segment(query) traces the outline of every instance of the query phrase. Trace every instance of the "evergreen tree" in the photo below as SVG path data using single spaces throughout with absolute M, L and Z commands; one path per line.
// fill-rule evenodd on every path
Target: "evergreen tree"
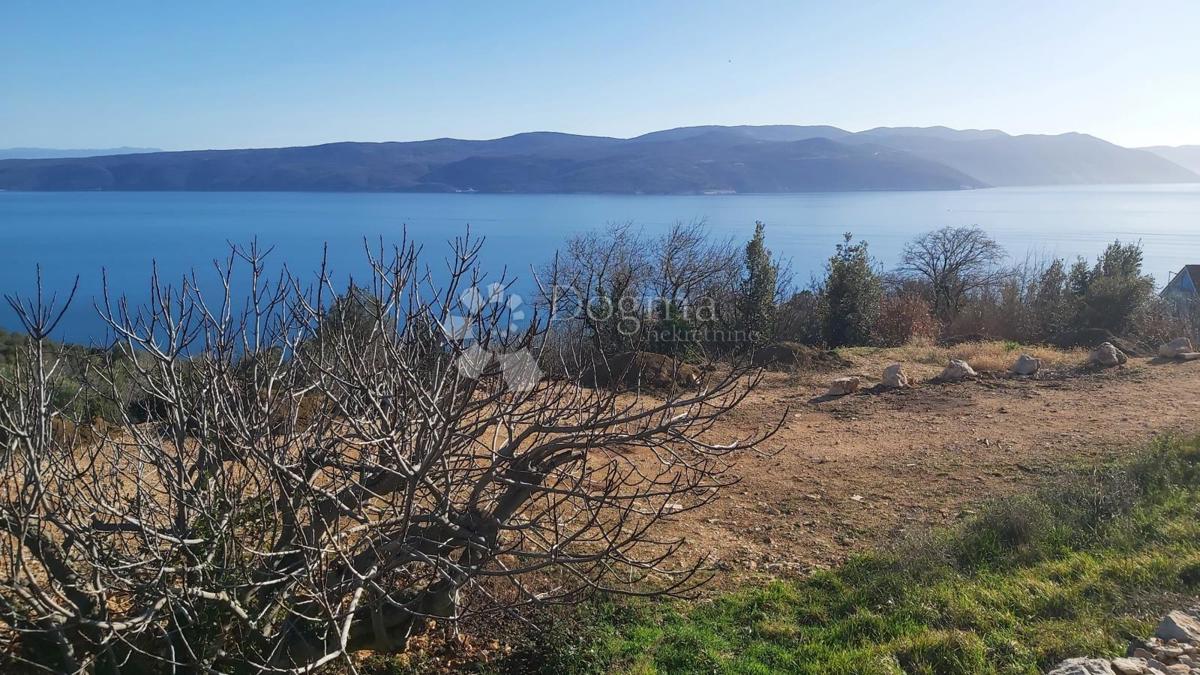
M 759 344 L 770 341 L 774 336 L 775 307 L 778 275 L 778 268 L 765 244 L 765 225 L 761 222 L 755 222 L 755 234 L 746 245 L 744 264 L 744 274 L 740 290 L 739 306 L 740 328 L 744 330 L 753 344 Z
M 872 343 L 872 330 L 877 320 L 883 292 L 881 280 L 873 267 L 865 240 L 853 245 L 851 233 L 846 233 L 834 256 L 830 258 L 827 268 L 827 274 L 821 294 L 820 313 L 826 342 L 830 347 L 864 345 Z
M 1050 341 L 1070 329 L 1074 319 L 1074 306 L 1071 288 L 1071 278 L 1066 268 L 1064 260 L 1055 258 L 1042 273 L 1034 290 L 1033 307 L 1035 338 L 1040 341 Z

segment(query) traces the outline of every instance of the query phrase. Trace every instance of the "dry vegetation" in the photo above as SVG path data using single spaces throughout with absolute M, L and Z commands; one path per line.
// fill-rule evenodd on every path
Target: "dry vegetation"
M 747 366 L 729 366 L 697 388 L 677 387 L 652 397 L 582 387 L 576 377 L 541 378 L 533 354 L 548 325 L 535 318 L 528 331 L 508 332 L 508 306 L 478 301 L 459 286 L 477 287 L 476 244 L 464 239 L 456 244 L 449 283 L 435 288 L 411 244 L 373 253 L 371 283 L 338 295 L 324 272 L 310 284 L 293 277 L 266 278 L 258 249 L 235 250 L 222 273 L 227 290 L 239 263 L 248 268 L 249 297 L 206 298 L 192 286 L 155 285 L 146 307 L 106 298 L 102 314 L 120 341 L 91 365 L 75 396 L 121 400 L 118 382 L 132 385 L 135 404 L 93 444 L 56 430 L 89 428 L 50 401 L 60 360 L 46 340 L 62 310 L 36 299 L 14 303 L 31 337 L 1 382 L 0 413 L 5 481 L 0 489 L 0 620 L 8 627 L 8 665 L 67 672 L 168 670 L 302 672 L 351 660 L 357 650 L 400 651 L 434 619 L 452 623 L 498 617 L 531 606 L 575 601 L 591 592 L 685 595 L 704 579 L 675 536 L 660 537 L 656 522 L 711 502 L 726 484 L 727 456 L 755 445 L 771 430 L 714 441 L 707 432 L 753 390 L 758 376 Z
M 1069 371 L 1083 368 L 1087 363 L 1089 350 L 1081 348 L 1058 348 L 1042 345 L 1026 345 L 1005 341 L 972 341 L 950 346 L 943 346 L 924 340 L 916 340 L 902 347 L 890 348 L 846 348 L 840 351 L 849 357 L 867 357 L 929 367 L 925 368 L 911 367 L 917 374 L 927 374 L 939 371 L 952 359 L 966 360 L 978 372 L 1000 374 L 1007 373 L 1019 355 L 1028 354 L 1040 360 L 1045 368 L 1057 371 Z
M 438 284 L 410 244 L 369 253 L 368 283 L 335 290 L 331 276 L 267 278 L 259 249 L 235 249 L 222 271 L 223 297 L 204 297 L 188 281 L 175 288 L 155 280 L 146 306 L 106 297 L 100 312 L 119 339 L 111 349 L 77 350 L 48 341 L 61 309 L 41 296 L 14 304 L 29 335 L 12 343 L 0 375 L 0 451 L 6 478 L 0 496 L 0 620 L 6 627 L 5 665 L 70 672 L 162 670 L 295 672 L 356 665 L 362 652 L 403 651 L 435 625 L 486 626 L 594 595 L 691 596 L 713 572 L 727 585 L 743 575 L 794 576 L 836 563 L 899 532 L 952 521 L 982 499 L 1041 483 L 1069 461 L 1109 458 L 1132 438 L 1195 425 L 1191 408 L 1145 408 L 1149 400 L 1200 396 L 1194 363 L 1160 366 L 1140 358 L 1110 372 L 1087 368 L 1087 348 L 1063 346 L 1117 334 L 1151 341 L 1184 325 L 1153 297 L 1137 248 L 1115 244 L 1095 263 L 1001 270 L 999 249 L 979 230 L 959 227 L 928 234 L 912 244 L 898 275 L 881 276 L 864 243 L 845 237 L 821 282 L 792 295 L 785 269 L 768 252 L 761 223 L 742 254 L 729 242 L 710 242 L 699 225 L 681 226 L 649 243 L 625 226 L 572 240 L 564 258 L 542 272 L 539 314 L 515 331 L 502 280 L 489 286 L 475 267 L 479 243 L 460 239 Z M 833 376 L 855 375 L 870 385 L 893 361 L 903 363 L 916 386 L 833 398 L 821 396 Z M 932 381 L 950 359 L 966 360 L 984 377 L 955 385 Z M 1021 353 L 1040 359 L 1043 369 L 1032 379 L 1008 376 Z M 246 298 L 233 289 L 239 265 L 250 280 Z

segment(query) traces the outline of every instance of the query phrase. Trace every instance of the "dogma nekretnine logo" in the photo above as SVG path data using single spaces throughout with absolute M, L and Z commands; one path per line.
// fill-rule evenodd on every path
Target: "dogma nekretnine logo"
M 520 295 L 507 292 L 504 286 L 498 283 L 492 283 L 483 291 L 476 287 L 471 287 L 460 294 L 459 300 L 464 311 L 468 312 L 469 316 L 457 315 L 452 317 L 451 334 L 455 339 L 470 345 L 457 356 L 455 365 L 466 378 L 477 379 L 494 363 L 498 363 L 503 380 L 509 388 L 518 391 L 529 391 L 540 381 L 544 374 L 540 368 L 534 355 L 527 347 L 507 352 L 502 348 L 484 347 L 475 331 L 479 323 L 478 319 L 485 311 L 492 310 L 501 312 L 501 320 L 504 324 L 500 329 L 502 336 L 510 335 L 520 328 L 525 316 L 523 299 Z

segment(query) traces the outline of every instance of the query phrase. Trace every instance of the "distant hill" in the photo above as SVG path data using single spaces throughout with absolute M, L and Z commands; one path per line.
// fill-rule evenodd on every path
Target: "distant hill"
M 1196 173 L 1149 152 L 1121 147 L 1089 135 L 1074 133 L 1055 135 L 1027 135 L 1013 136 L 997 131 L 955 131 L 942 128 L 936 133 L 917 133 L 922 130 L 887 129 L 862 132 L 851 137 L 905 150 L 964 172 L 985 183 L 997 186 L 1083 184 L 1156 183 L 1191 182 L 1200 180 Z
M 1081 133 L 1052 136 L 1011 136 L 998 130 L 955 130 L 944 127 L 876 129 L 855 133 L 828 126 L 708 126 L 671 129 L 626 139 L 536 131 L 492 140 L 436 139 L 416 142 L 342 143 L 290 148 L 161 152 L 70 158 L 0 160 L 0 190 L 208 190 L 362 191 L 691 194 L 716 192 L 763 193 L 876 190 L 957 190 L 999 185 L 1034 185 L 1080 183 L 1200 182 L 1199 175 L 1151 152 L 1123 148 Z
M 63 149 L 20 147 L 13 148 L 0 148 L 0 159 L 34 159 L 57 158 L 74 158 L 154 152 L 160 152 L 157 148 L 122 147 L 101 149 Z
M 880 127 L 856 133 L 852 135 L 858 138 L 866 138 L 878 142 L 885 142 L 891 139 L 904 138 L 927 139 L 950 141 L 985 140 L 1001 138 L 1011 138 L 1008 133 L 998 130 L 959 130 L 941 126 L 931 127 Z
M 836 140 L 852 135 L 852 133 L 835 127 L 822 125 L 816 126 L 774 125 L 750 126 L 710 126 L 686 127 L 652 132 L 630 139 L 633 142 L 680 140 L 713 133 L 740 136 L 749 140 L 772 141 L 789 141 L 806 140 L 812 138 L 822 138 Z
M 695 193 L 730 191 L 764 193 L 820 191 L 892 190 L 950 190 L 983 186 L 978 181 L 951 168 L 892 149 L 850 146 L 821 138 L 784 142 L 731 142 L 719 131 L 715 137 L 707 134 L 682 140 L 632 144 L 585 159 L 530 155 L 469 158 L 437 168 L 422 179 L 431 183 L 449 186 L 469 186 L 484 192 Z
M 1141 149 L 1152 153 L 1186 168 L 1200 174 L 1200 145 L 1186 145 L 1184 146 L 1155 146 Z

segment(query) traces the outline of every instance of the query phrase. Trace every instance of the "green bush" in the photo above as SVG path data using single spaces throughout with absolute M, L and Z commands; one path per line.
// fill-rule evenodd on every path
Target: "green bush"
M 852 244 L 852 233 L 845 233 L 843 243 L 837 245 L 837 251 L 828 263 L 826 277 L 821 289 L 819 310 L 826 342 L 830 347 L 867 345 L 873 343 L 873 330 L 878 319 L 883 292 L 882 283 L 876 272 L 865 241 Z

